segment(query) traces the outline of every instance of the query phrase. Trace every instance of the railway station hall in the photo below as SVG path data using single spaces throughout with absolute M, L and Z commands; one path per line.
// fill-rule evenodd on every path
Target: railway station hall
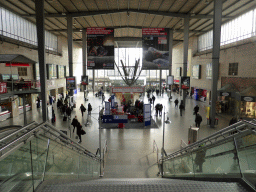
M 165 192 L 243 192 L 256 191 L 256 0 L 0 0 L 0 192 L 7 192 Z

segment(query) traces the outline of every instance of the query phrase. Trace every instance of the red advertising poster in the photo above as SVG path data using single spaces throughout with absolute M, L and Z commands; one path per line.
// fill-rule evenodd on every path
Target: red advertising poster
M 144 70 L 149 69 L 169 69 L 169 46 L 167 29 L 163 28 L 143 28 L 142 31 L 142 40 L 143 54 L 142 67 Z
M 87 28 L 87 56 L 88 54 L 87 63 L 87 69 L 114 69 L 114 29 L 112 28 Z
M 7 93 L 7 83 L 0 83 L 0 94 Z

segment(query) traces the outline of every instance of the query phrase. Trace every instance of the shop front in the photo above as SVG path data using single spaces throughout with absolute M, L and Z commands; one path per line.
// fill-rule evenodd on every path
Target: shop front
M 234 85 L 230 83 L 231 84 L 227 84 L 218 90 L 218 100 L 216 105 L 220 106 L 219 107 L 218 113 L 225 113 L 232 114 L 234 117 L 235 113 L 235 104 L 235 93 L 239 91 L 238 90 Z
M 252 86 L 239 93 L 237 91 L 236 96 L 236 112 L 238 117 L 241 118 L 245 118 L 252 119 L 256 118 L 256 86 Z

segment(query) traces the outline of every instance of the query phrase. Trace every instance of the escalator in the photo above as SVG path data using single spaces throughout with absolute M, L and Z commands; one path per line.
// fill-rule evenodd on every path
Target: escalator
M 176 152 L 166 156 L 162 153 L 162 157 L 159 161 L 159 165 L 162 178 L 138 178 L 134 179 L 106 178 L 108 179 L 100 178 L 103 160 L 96 155 L 90 152 L 47 123 L 38 124 L 34 122 L 0 139 L 0 191 L 12 192 L 23 191 L 28 192 L 32 191 L 41 192 L 59 191 L 63 192 L 86 191 L 97 191 L 108 192 L 119 191 L 146 192 L 182 191 L 186 192 L 195 191 L 230 191 L 234 192 L 251 191 L 255 190 L 256 178 L 256 149 L 256 126 L 255 122 L 242 121 L 223 129 L 204 139 L 190 145 Z
M 0 191 L 6 191 L 11 192 L 24 191 L 26 192 L 35 191 L 38 186 L 44 181 L 66 179 L 87 179 L 98 178 L 100 169 L 100 159 L 95 155 L 91 153 L 59 131 L 47 123 L 38 124 L 34 122 L 0 139 L 1 148 L 0 151 Z

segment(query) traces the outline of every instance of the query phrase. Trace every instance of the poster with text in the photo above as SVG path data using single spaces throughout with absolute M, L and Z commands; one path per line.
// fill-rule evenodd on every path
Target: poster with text
M 167 29 L 163 28 L 143 28 L 142 31 L 142 38 L 143 56 L 142 67 L 144 70 L 149 69 L 169 69 L 169 41 L 167 33 Z
M 88 54 L 87 63 L 87 69 L 109 69 L 113 70 L 114 68 L 114 29 L 112 28 L 87 28 L 87 56 Z
M 76 78 L 74 77 L 66 77 L 66 89 L 76 89 Z
M 181 79 L 181 89 L 190 89 L 190 77 L 188 77 L 182 76 Z

